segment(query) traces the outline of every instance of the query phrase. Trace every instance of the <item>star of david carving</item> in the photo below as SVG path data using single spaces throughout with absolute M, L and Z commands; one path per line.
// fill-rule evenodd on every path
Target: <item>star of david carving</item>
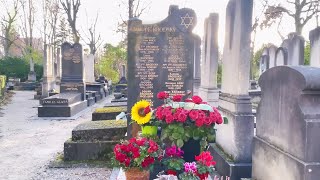
M 193 25 L 193 21 L 194 17 L 189 17 L 191 16 L 187 13 L 184 17 L 181 17 L 181 25 L 184 25 L 186 29 L 188 29 L 190 25 L 191 27 Z

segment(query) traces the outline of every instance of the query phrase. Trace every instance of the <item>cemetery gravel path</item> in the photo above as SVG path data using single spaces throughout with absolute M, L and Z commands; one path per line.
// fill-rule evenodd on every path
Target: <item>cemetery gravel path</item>
M 16 91 L 10 103 L 1 110 L 2 115 L 0 117 L 0 180 L 7 180 L 52 179 L 69 180 L 106 179 L 110 176 L 111 170 L 106 168 L 84 168 L 60 169 L 48 168 L 49 162 L 55 158 L 59 152 L 63 152 L 63 145 L 64 141 L 71 137 L 71 132 L 74 127 L 83 122 L 91 120 L 91 113 L 90 111 L 84 114 L 75 120 L 45 120 L 37 118 L 37 107 L 40 101 L 32 99 L 35 92 L 29 91 Z M 104 102 L 108 101 L 109 97 Z M 100 105 L 98 103 L 95 107 Z

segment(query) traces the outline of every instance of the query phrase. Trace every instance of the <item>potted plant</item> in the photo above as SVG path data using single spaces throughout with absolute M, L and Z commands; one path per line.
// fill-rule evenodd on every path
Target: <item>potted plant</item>
M 182 180 L 200 180 L 200 178 L 196 175 L 197 169 L 196 163 L 194 162 L 187 162 L 183 164 L 184 166 L 184 172 L 178 176 Z
M 167 170 L 168 171 L 166 171 L 168 175 L 173 175 L 177 176 L 178 172 L 182 170 L 184 166 L 182 165 L 186 162 L 182 159 L 183 152 L 181 149 L 175 146 L 170 146 L 172 147 L 167 147 L 165 150 L 164 158 L 162 160 L 163 166 L 164 164 Z
M 216 124 L 220 124 L 223 122 L 223 118 L 217 109 L 213 107 L 202 101 L 202 100 L 199 96 L 195 96 L 182 102 L 183 96 L 181 95 L 176 95 L 171 97 L 165 92 L 159 92 L 157 98 L 164 100 L 165 104 L 156 108 L 154 111 L 155 117 L 160 123 L 162 129 L 161 136 L 161 140 L 166 141 L 166 140 L 179 147 L 181 147 L 184 152 L 184 160 L 190 162 L 194 161 L 195 155 L 199 155 L 201 151 L 207 147 L 209 141 L 214 141 L 215 137 L 215 130 L 214 128 Z
M 137 124 L 141 126 L 142 134 L 148 136 L 155 136 L 157 135 L 158 127 L 159 124 L 154 117 L 153 111 L 150 106 L 150 104 L 149 102 L 145 100 L 140 100 L 142 101 L 139 101 L 132 107 L 131 112 L 131 117 Z
M 117 167 L 122 167 L 125 171 L 126 178 L 132 180 L 149 180 L 150 172 L 149 171 L 162 153 L 157 143 L 152 140 L 145 138 L 132 138 L 128 141 L 123 141 L 119 144 L 115 145 L 114 150 L 114 165 Z
M 214 167 L 216 164 L 216 163 L 213 159 L 213 155 L 212 157 L 209 151 L 205 151 L 200 154 L 200 155 L 195 157 L 197 167 L 197 171 L 196 173 L 200 180 L 204 180 L 208 179 L 208 175 L 214 171 Z

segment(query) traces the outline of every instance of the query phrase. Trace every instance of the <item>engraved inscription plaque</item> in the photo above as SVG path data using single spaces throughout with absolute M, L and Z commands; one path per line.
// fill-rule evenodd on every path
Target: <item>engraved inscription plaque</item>
M 163 103 L 156 98 L 157 93 L 161 91 L 166 91 L 172 95 L 179 94 L 185 94 L 187 90 L 193 91 L 193 64 L 195 56 L 194 48 L 195 49 L 196 36 L 191 33 L 196 24 L 196 15 L 193 10 L 184 8 L 180 9 L 176 6 L 171 6 L 170 8 L 168 17 L 164 20 L 155 24 L 143 24 L 141 20 L 135 19 L 129 21 L 128 48 L 128 107 L 131 108 L 136 101 L 143 99 L 152 102 L 154 107 Z

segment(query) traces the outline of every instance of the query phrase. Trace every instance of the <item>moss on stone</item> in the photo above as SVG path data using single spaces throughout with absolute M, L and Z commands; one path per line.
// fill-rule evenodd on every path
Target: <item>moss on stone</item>
M 127 107 L 125 106 L 120 106 L 116 107 L 108 107 L 98 108 L 93 112 L 96 113 L 110 113 L 119 112 L 119 113 L 123 112 L 127 112 Z

